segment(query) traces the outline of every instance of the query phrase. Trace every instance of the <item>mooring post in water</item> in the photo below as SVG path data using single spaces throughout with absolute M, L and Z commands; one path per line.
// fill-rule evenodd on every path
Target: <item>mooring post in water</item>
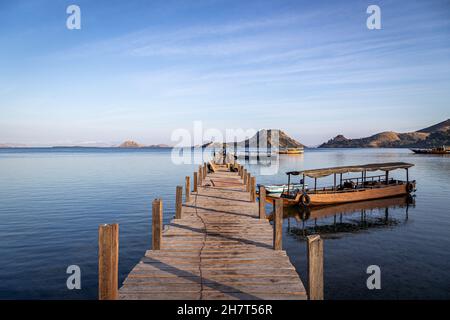
M 265 209 L 266 197 L 266 191 L 264 186 L 260 186 L 259 189 L 259 218 L 261 219 L 265 219 L 266 217 Z
M 323 275 L 323 241 L 319 235 L 312 235 L 307 237 L 308 268 L 309 284 L 309 300 L 324 300 Z
M 247 180 L 246 178 L 247 183 L 246 187 L 246 191 L 248 192 L 252 191 L 250 190 L 251 188 L 251 174 L 249 173 L 247 173 Z
M 162 230 L 163 229 L 162 222 L 163 208 L 163 204 L 161 199 L 155 199 L 152 204 L 152 249 L 155 250 L 161 250 Z
M 176 189 L 176 210 L 175 219 L 181 219 L 182 205 L 182 191 L 183 187 L 181 186 L 177 186 Z
M 198 173 L 198 186 L 201 186 L 202 185 L 203 177 L 203 167 L 201 166 L 199 166 Z
M 283 209 L 283 200 L 281 199 L 276 199 L 274 203 L 274 210 L 273 225 L 274 229 L 273 238 L 273 246 L 274 250 L 282 250 L 282 231 Z
M 256 202 L 256 177 L 251 177 L 250 194 L 250 198 L 251 202 Z
M 186 176 L 185 181 L 185 201 L 188 202 L 190 201 L 190 176 Z
M 104 224 L 99 226 L 98 233 L 98 246 L 99 244 L 98 253 L 98 294 L 99 300 L 114 300 L 118 298 L 118 261 L 119 255 L 118 251 L 119 245 L 119 224 Z
M 197 192 L 198 190 L 198 172 L 194 172 L 193 177 L 194 178 L 193 183 L 193 192 Z

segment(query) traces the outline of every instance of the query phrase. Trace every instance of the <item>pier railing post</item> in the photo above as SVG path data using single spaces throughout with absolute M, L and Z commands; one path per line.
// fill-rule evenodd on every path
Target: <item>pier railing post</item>
M 256 177 L 251 177 L 250 182 L 250 198 L 251 202 L 256 202 Z
M 266 191 L 264 186 L 260 186 L 259 189 L 259 218 L 261 219 L 265 219 L 266 217 L 265 207 L 266 203 Z
M 199 166 L 198 173 L 198 186 L 201 186 L 202 185 L 203 177 L 203 167 L 201 166 Z
M 281 199 L 276 199 L 274 204 L 274 216 L 273 223 L 274 231 L 273 242 L 273 246 L 274 250 L 282 250 L 282 231 L 283 209 L 283 200 Z
M 250 190 L 251 184 L 251 174 L 249 173 L 247 173 L 247 176 L 246 183 L 247 181 L 246 190 L 248 192 L 252 191 Z
M 243 175 L 243 184 L 246 185 L 247 185 L 247 178 L 248 178 L 247 174 L 247 170 L 245 169 L 244 168 Z
M 162 230 L 163 224 L 162 220 L 163 212 L 163 207 L 162 200 L 160 199 L 155 199 L 152 204 L 152 249 L 155 250 L 161 250 Z
M 175 219 L 181 219 L 182 205 L 182 191 L 183 187 L 181 186 L 177 186 L 176 189 L 176 210 Z
M 194 177 L 193 186 L 193 192 L 197 192 L 198 190 L 198 173 L 196 172 L 194 172 L 193 177 Z M 200 178 L 201 180 L 201 175 Z
M 203 168 L 203 179 L 205 179 L 207 175 L 208 171 L 208 164 L 206 163 L 204 163 Z
M 188 176 L 186 176 L 185 181 L 185 201 L 188 202 L 190 201 L 190 177 Z
M 307 237 L 308 266 L 309 288 L 309 300 L 324 300 L 323 275 L 323 241 L 320 237 L 320 235 L 312 235 Z
M 98 296 L 99 300 L 114 300 L 118 298 L 118 260 L 119 256 L 118 252 L 119 244 L 119 228 L 118 224 L 104 224 L 99 226 L 98 233 L 99 238 L 98 239 L 99 250 L 98 255 Z

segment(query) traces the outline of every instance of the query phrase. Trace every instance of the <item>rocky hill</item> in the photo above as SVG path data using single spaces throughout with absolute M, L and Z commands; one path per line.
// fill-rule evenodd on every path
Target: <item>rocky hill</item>
M 131 140 L 128 140 L 124 142 L 117 147 L 122 148 L 140 148 L 144 146 L 140 144 L 136 142 Z
M 250 138 L 239 142 L 237 144 L 238 147 L 244 147 L 248 144 L 250 148 L 256 148 L 258 137 L 262 147 L 264 147 L 263 142 L 267 141 L 267 146 L 276 146 L 275 138 L 278 132 L 279 148 L 287 148 L 304 147 L 304 145 L 298 141 L 288 135 L 284 131 L 277 129 L 262 129 L 256 134 Z M 203 144 L 203 147 L 222 147 L 222 143 L 210 143 Z M 227 142 L 227 147 L 233 147 L 235 144 Z M 267 133 L 270 132 L 270 134 Z
M 403 133 L 399 133 L 391 131 L 383 132 L 368 137 L 356 139 L 346 139 L 343 135 L 339 135 L 318 147 L 329 148 L 376 147 L 410 147 L 426 148 L 446 145 L 450 145 L 450 119 L 447 120 L 423 129 L 413 132 Z

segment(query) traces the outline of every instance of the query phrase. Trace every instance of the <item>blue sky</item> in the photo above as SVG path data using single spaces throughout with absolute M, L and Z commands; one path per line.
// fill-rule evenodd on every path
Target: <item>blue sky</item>
M 208 0 L 176 1 L 108 1 L 58 0 L 12 1 L 0 0 L 0 143 L 8 142 L 40 145 L 94 142 L 115 143 L 131 138 L 142 143 L 169 143 L 171 132 L 178 128 L 192 129 L 193 121 L 202 120 L 205 128 L 280 128 L 307 145 L 316 145 L 338 134 L 353 137 L 366 136 L 383 130 L 411 131 L 449 118 L 450 84 L 450 1 L 291 1 L 287 0 L 257 1 Z M 75 3 L 81 7 L 82 30 L 67 30 L 66 25 L 66 7 Z M 366 9 L 371 3 L 381 7 L 382 30 L 368 30 L 366 26 Z

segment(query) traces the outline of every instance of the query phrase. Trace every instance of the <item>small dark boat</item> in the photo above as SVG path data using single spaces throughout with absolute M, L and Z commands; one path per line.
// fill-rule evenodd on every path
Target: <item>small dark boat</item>
M 447 146 L 444 146 L 435 148 L 427 149 L 411 149 L 414 153 L 421 154 L 450 154 L 450 148 L 445 147 Z

